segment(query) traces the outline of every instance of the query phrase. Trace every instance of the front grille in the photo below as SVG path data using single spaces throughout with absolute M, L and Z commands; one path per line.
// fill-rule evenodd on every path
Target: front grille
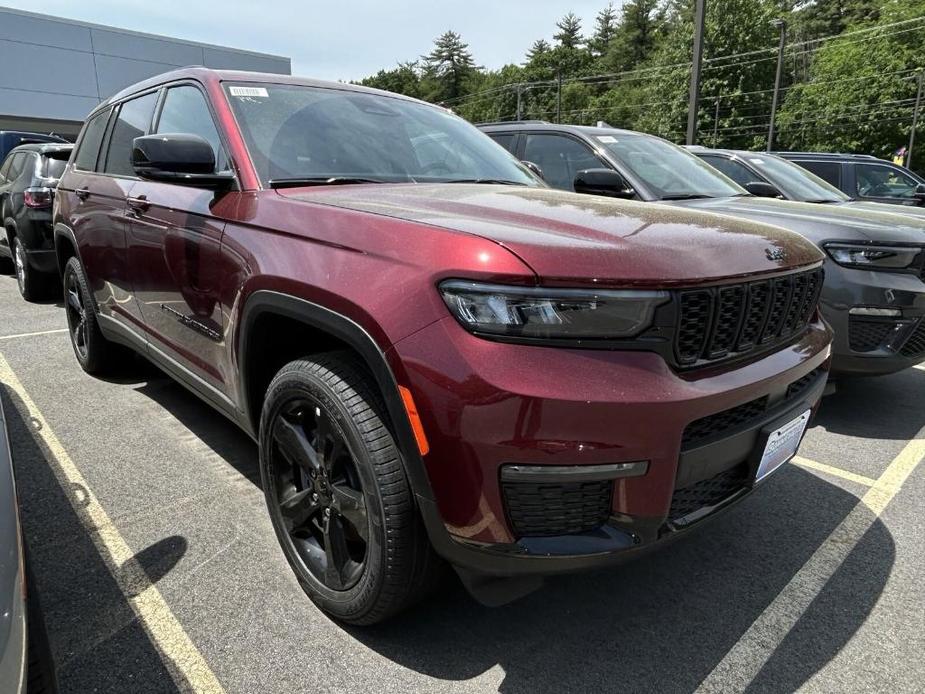
M 748 478 L 748 469 L 744 463 L 722 472 L 711 478 L 697 482 L 675 491 L 672 497 L 668 518 L 669 521 L 675 521 L 706 507 L 715 506 L 739 491 L 745 486 Z
M 823 271 L 818 269 L 773 279 L 706 289 L 686 290 L 679 292 L 679 317 L 675 340 L 675 356 L 681 366 L 687 367 L 703 365 L 767 349 L 801 332 L 812 319 L 823 283 Z
M 884 319 L 858 318 L 854 316 L 849 316 L 849 345 L 851 350 L 857 352 L 869 352 L 877 350 L 894 330 L 897 324 L 894 320 Z
M 900 352 L 902 356 L 911 357 L 919 356 L 925 354 L 925 319 L 921 319 L 915 330 L 905 343 Z
M 721 435 L 760 417 L 766 412 L 768 403 L 768 395 L 715 414 L 704 417 L 693 422 L 686 427 L 682 436 L 682 449 L 688 448 L 693 445 Z
M 554 536 L 585 532 L 600 526 L 610 517 L 613 485 L 611 480 L 587 482 L 554 483 L 515 482 L 502 480 L 501 484 L 509 520 L 516 536 L 524 537 Z

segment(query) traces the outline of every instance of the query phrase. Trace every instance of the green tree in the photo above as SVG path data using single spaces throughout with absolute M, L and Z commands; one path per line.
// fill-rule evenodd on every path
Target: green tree
M 595 22 L 595 29 L 588 41 L 588 48 L 594 57 L 599 57 L 607 53 L 611 43 L 617 33 L 618 21 L 618 16 L 612 2 L 597 14 Z
M 665 12 L 659 0 L 629 0 L 623 5 L 621 19 L 602 62 L 603 66 L 609 71 L 621 71 L 632 70 L 650 57 L 661 35 L 661 30 L 665 22 Z
M 411 61 L 398 64 L 396 68 L 389 70 L 380 70 L 373 76 L 363 79 L 359 84 L 419 98 L 425 96 L 422 84 L 419 65 L 417 61 Z
M 554 34 L 554 38 L 557 42 L 559 46 L 569 49 L 576 49 L 580 47 L 583 41 L 581 33 L 581 23 L 579 18 L 574 13 L 570 12 L 555 24 L 559 30 Z
M 543 55 L 550 52 L 552 50 L 550 44 L 544 39 L 538 39 L 533 43 L 526 56 L 527 62 L 531 62 Z
M 428 97 L 437 101 L 457 98 L 463 94 L 466 82 L 477 69 L 467 43 L 463 42 L 459 34 L 453 31 L 447 31 L 435 40 L 434 48 L 428 55 L 422 56 L 425 77 L 433 82 L 434 86 Z

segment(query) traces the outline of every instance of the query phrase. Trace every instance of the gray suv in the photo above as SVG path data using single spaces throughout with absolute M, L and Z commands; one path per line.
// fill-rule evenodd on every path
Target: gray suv
M 538 169 L 551 187 L 591 194 L 687 207 L 775 225 L 801 234 L 826 251 L 825 280 L 820 306 L 824 317 L 835 330 L 832 370 L 834 375 L 875 375 L 895 372 L 925 361 L 925 220 L 887 213 L 773 199 L 755 196 L 685 149 L 655 136 L 626 130 L 530 122 L 480 125 L 483 131 L 523 161 Z M 778 299 L 790 303 L 788 295 Z
M 24 596 L 24 583 L 23 558 L 11 457 L 2 404 L 0 402 L 0 692 L 14 694 L 25 693 L 26 616 L 26 606 Z

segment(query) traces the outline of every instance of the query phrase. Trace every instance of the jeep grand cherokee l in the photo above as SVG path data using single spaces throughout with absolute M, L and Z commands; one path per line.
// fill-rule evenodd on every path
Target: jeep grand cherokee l
M 746 220 L 777 225 L 800 234 L 817 244 L 828 255 L 825 284 L 821 298 L 821 313 L 834 330 L 832 373 L 840 376 L 889 374 L 925 361 L 925 221 L 903 215 L 756 197 L 684 149 L 658 137 L 626 130 L 532 122 L 486 125 L 483 130 L 519 157 L 539 167 L 550 184 L 557 188 L 726 214 Z
M 831 333 L 816 311 L 823 257 L 812 244 L 778 228 L 693 211 L 590 198 L 548 189 L 525 167 L 469 124 L 441 108 L 386 92 L 295 78 L 190 68 L 147 80 L 116 95 L 91 113 L 59 188 L 55 228 L 73 348 L 81 367 L 94 374 L 110 367 L 120 345 L 141 352 L 238 424 L 259 442 L 259 464 L 269 513 L 284 553 L 308 595 L 327 612 L 346 622 L 365 624 L 384 619 L 422 595 L 447 560 L 477 598 L 498 603 L 536 586 L 541 575 L 601 566 L 627 557 L 738 500 L 793 454 L 825 385 Z

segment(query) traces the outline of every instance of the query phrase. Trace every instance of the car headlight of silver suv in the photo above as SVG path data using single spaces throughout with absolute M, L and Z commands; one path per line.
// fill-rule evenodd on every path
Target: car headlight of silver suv
M 667 291 L 557 289 L 488 284 L 461 280 L 449 280 L 438 285 L 441 295 L 453 315 L 466 329 L 478 334 L 528 340 L 559 339 L 600 339 L 631 338 L 651 326 L 656 308 L 670 299 Z
M 918 265 L 919 255 L 923 253 L 923 247 L 912 247 L 866 244 L 829 243 L 824 245 L 825 250 L 834 261 L 842 266 L 856 268 L 891 270 L 902 270 Z

